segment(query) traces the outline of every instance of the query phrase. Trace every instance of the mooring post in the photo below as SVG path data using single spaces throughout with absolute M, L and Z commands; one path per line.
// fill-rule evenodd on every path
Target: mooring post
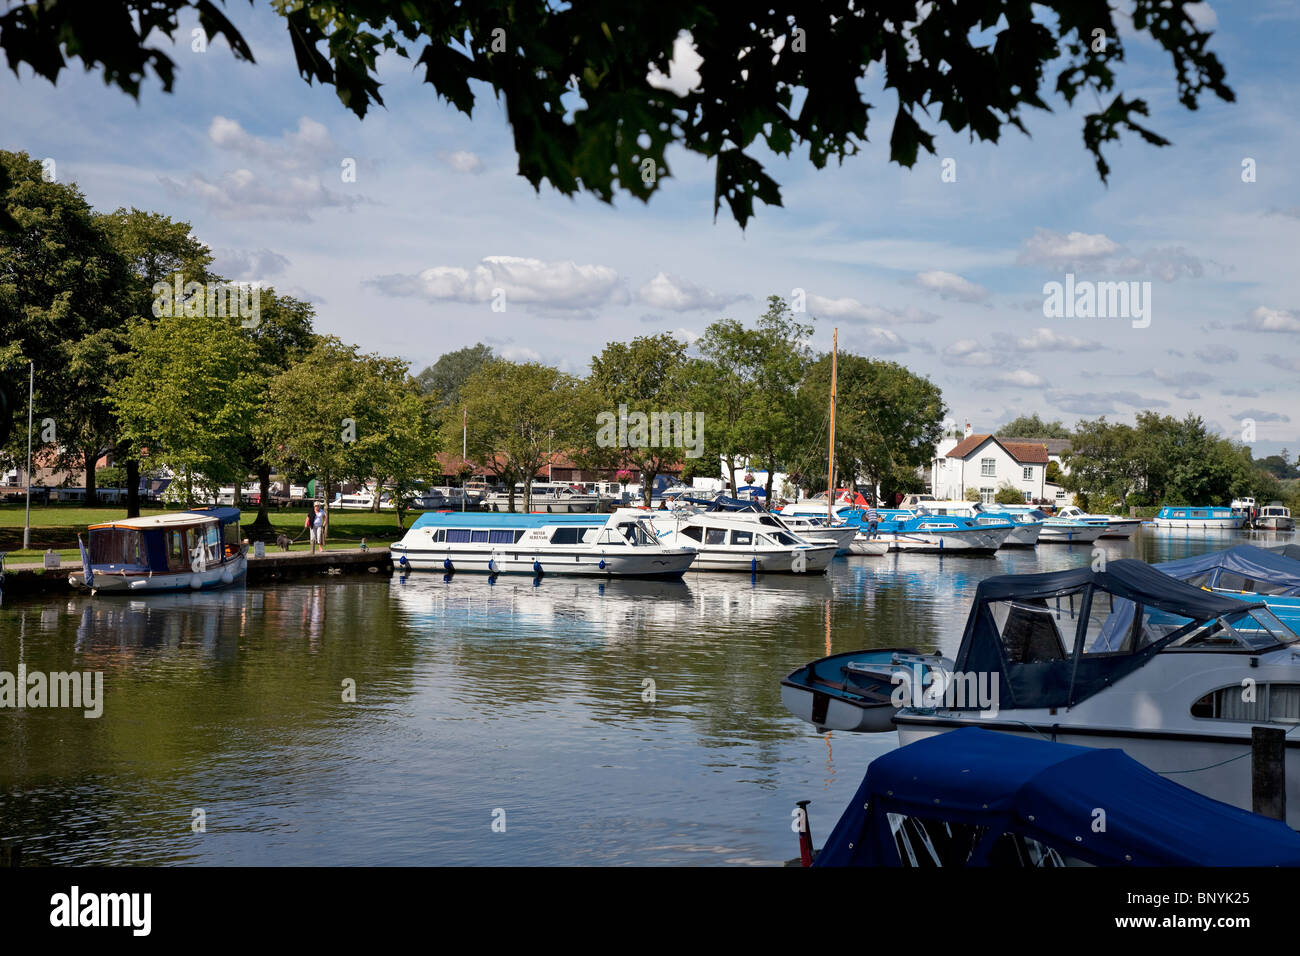
M 1252 726 L 1251 745 L 1252 798 L 1252 811 L 1258 814 L 1280 820 L 1285 820 L 1285 732 L 1280 728 Z

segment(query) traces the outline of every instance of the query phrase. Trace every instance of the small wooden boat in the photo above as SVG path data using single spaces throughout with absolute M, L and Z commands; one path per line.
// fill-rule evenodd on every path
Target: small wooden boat
M 893 701 L 894 690 L 905 681 L 914 682 L 919 674 L 923 683 L 928 672 L 937 669 L 952 670 L 952 662 L 937 654 L 923 655 L 912 649 L 889 648 L 852 651 L 816 660 L 795 670 L 781 682 L 782 702 L 791 713 L 817 727 L 818 731 L 888 732 L 894 730 L 893 719 L 898 708 Z
M 102 523 L 88 527 L 89 545 L 81 544 L 82 573 L 69 575 L 70 584 L 100 593 L 141 593 L 186 590 L 209 590 L 228 586 L 243 580 L 247 567 L 247 550 L 240 539 L 240 510 L 221 506 Z

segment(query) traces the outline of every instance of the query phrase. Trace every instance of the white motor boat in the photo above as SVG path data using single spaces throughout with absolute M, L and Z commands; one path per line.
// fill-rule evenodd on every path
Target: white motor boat
M 1089 514 L 1084 512 L 1076 506 L 1071 505 L 1061 509 L 1056 513 L 1056 517 L 1100 525 L 1105 529 L 1099 537 L 1107 538 L 1128 539 L 1139 528 L 1142 523 L 1141 519 L 1106 515 Z
M 924 553 L 952 553 L 973 555 L 994 553 L 1003 545 L 1012 532 L 1013 526 L 1010 522 L 989 526 L 978 524 L 972 519 L 954 515 L 941 516 L 915 512 L 905 509 L 881 509 L 875 538 L 888 542 L 890 551 L 908 551 Z
M 1033 547 L 1040 536 L 1044 515 L 1018 510 L 1007 510 L 999 504 L 987 505 L 979 501 L 937 500 L 927 495 L 911 495 L 908 499 L 920 499 L 914 508 L 925 513 L 939 515 L 955 515 L 968 518 L 981 525 L 995 527 L 1009 523 L 1013 526 L 1002 547 Z
M 1300 722 L 1300 639 L 1262 603 L 1216 594 L 1176 580 L 1137 560 L 1114 559 L 1100 572 L 1086 567 L 1064 571 L 988 578 L 979 584 L 952 674 L 914 694 L 895 718 L 902 745 L 967 725 L 1083 746 L 1119 748 L 1143 764 L 1209 797 L 1247 809 L 1251 808 L 1251 739 L 1253 726 L 1279 727 L 1288 733 L 1285 783 L 1289 824 L 1300 825 L 1300 736 L 1292 733 Z
M 600 503 L 600 495 L 583 494 L 562 483 L 542 482 L 532 482 L 531 511 L 535 513 L 547 513 L 564 514 L 597 512 Z M 487 511 L 508 512 L 510 508 L 510 495 L 504 491 L 487 495 L 483 502 Z M 523 483 L 516 483 L 514 494 L 514 508 L 518 513 L 525 507 Z
M 723 571 L 753 573 L 820 573 L 825 571 L 839 548 L 834 541 L 810 541 L 784 529 L 773 514 L 749 515 L 744 513 L 720 512 L 697 513 L 632 511 L 633 514 L 650 515 L 660 539 L 664 544 L 698 548 L 699 554 L 692 566 L 692 571 Z
M 416 520 L 403 538 L 390 547 L 391 560 L 399 571 L 479 572 L 493 575 L 506 573 L 583 575 L 613 577 L 680 577 L 697 557 L 695 549 L 660 542 L 644 511 L 624 510 L 612 515 L 493 514 L 478 512 L 426 512 Z
M 851 554 L 877 556 L 889 553 L 890 547 L 889 541 L 876 537 L 870 537 L 867 533 L 859 532 L 852 541 L 849 549 Z
M 1290 509 L 1277 502 L 1273 503 L 1260 509 L 1254 523 L 1256 529 L 1271 531 L 1287 531 L 1294 530 L 1295 524 Z

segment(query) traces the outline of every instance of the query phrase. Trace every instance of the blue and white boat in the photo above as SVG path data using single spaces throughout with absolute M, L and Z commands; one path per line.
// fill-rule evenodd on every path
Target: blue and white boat
M 211 590 L 242 582 L 247 571 L 247 550 L 240 537 L 240 510 L 221 506 L 100 523 L 88 527 L 89 545 L 81 541 L 82 572 L 69 575 L 69 582 L 78 587 L 87 587 L 97 594 L 129 593 L 133 594 L 185 590 Z
M 917 507 L 926 513 L 940 515 L 957 515 L 969 518 L 978 524 L 990 527 L 1012 526 L 1010 532 L 1002 547 L 1032 547 L 1036 544 L 1042 530 L 1043 520 L 1023 511 L 1004 510 L 1005 505 L 987 505 L 980 501 L 939 500 L 921 500 Z
M 1300 632 L 1300 562 L 1279 552 L 1250 545 L 1240 545 L 1190 558 L 1152 565 L 1171 577 L 1215 593 L 1251 602 L 1263 601 L 1276 616 L 1293 631 Z
M 1097 524 L 1105 528 L 1100 537 L 1105 538 L 1130 538 L 1142 523 L 1141 519 L 1133 518 L 1125 518 L 1118 516 L 1086 513 L 1076 506 L 1071 505 L 1058 510 L 1055 516 L 1060 518 L 1076 520 L 1092 524 Z
M 1211 506 L 1174 506 L 1166 505 L 1159 510 L 1152 523 L 1156 528 L 1209 531 L 1218 530 L 1233 530 L 1242 528 L 1248 519 L 1247 515 L 1238 513 L 1229 507 Z
M 814 725 L 819 733 L 828 730 L 856 732 L 892 732 L 894 714 L 899 710 L 894 701 L 895 689 L 905 680 L 912 681 L 936 667 L 951 672 L 954 663 L 937 655 L 924 655 L 912 649 L 885 648 L 847 652 L 813 661 L 793 671 L 781 683 L 781 701 L 793 715 Z
M 590 514 L 533 514 L 450 512 L 424 513 L 415 521 L 404 537 L 389 548 L 395 569 L 498 574 L 555 574 L 618 577 L 680 577 L 697 557 L 696 549 L 662 544 L 644 511 L 622 509 L 610 515 Z
M 888 541 L 890 551 L 905 551 L 925 553 L 988 554 L 996 552 L 1005 542 L 1010 535 L 1014 526 L 1009 523 L 992 527 L 981 525 L 972 519 L 954 515 L 948 516 L 918 513 L 909 509 L 880 509 L 880 520 L 874 539 Z

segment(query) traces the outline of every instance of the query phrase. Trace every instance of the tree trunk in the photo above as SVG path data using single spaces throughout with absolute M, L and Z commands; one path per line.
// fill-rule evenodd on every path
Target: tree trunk
M 96 448 L 84 448 L 83 453 L 83 459 L 85 463 L 85 488 L 86 492 L 85 503 L 87 507 L 97 507 L 99 503 L 97 495 L 97 477 L 95 471 L 95 467 L 98 457 Z
M 275 531 L 269 519 L 270 466 L 266 464 L 259 464 L 258 471 L 261 500 L 256 518 L 252 523 L 245 528 L 250 540 L 258 540 L 269 541 L 273 539 Z
M 729 454 L 724 458 L 727 466 L 726 487 L 730 495 L 734 497 L 736 493 L 735 484 L 735 460 L 733 455 Z
M 127 492 L 126 509 L 128 519 L 140 516 L 140 497 L 139 493 L 140 477 L 140 466 L 138 460 L 131 458 L 125 462 L 125 468 Z
M 185 506 L 187 509 L 193 507 L 193 481 L 191 469 L 187 467 L 185 470 L 186 492 L 185 499 Z

